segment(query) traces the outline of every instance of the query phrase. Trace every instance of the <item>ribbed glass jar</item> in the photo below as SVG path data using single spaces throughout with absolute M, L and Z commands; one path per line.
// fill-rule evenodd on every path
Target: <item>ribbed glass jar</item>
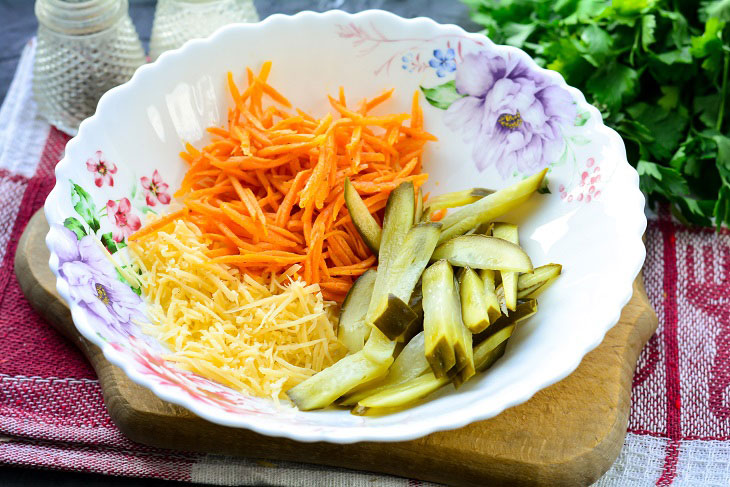
M 158 0 L 150 42 L 150 56 L 153 61 L 164 51 L 182 46 L 187 40 L 206 37 L 222 26 L 232 23 L 241 22 L 257 22 L 259 18 L 252 0 Z
M 39 22 L 33 77 L 33 90 L 40 114 L 64 132 L 75 134 L 81 121 L 94 114 L 99 99 L 108 90 L 129 80 L 136 69 L 145 62 L 144 50 L 129 16 L 127 0 L 36 0 L 35 12 Z

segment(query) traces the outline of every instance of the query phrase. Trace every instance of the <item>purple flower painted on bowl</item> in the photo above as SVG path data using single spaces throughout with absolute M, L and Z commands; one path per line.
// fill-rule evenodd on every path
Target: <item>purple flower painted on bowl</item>
M 522 174 L 530 174 L 545 167 L 560 156 L 565 146 L 561 127 L 574 121 L 576 114 L 575 104 L 570 94 L 542 72 L 530 68 L 519 56 L 513 55 L 504 56 L 485 52 L 466 54 L 456 73 L 455 82 L 456 91 L 463 97 L 451 104 L 446 113 L 445 122 L 453 130 L 463 131 L 466 142 L 474 142 L 472 155 L 479 171 L 494 164 L 502 177 L 507 177 L 516 171 Z
M 451 47 L 444 50 L 440 49 L 435 49 L 433 52 L 433 58 L 429 61 L 429 65 L 436 70 L 437 77 L 443 77 L 450 73 L 456 71 L 455 52 Z
M 93 329 L 100 330 L 111 328 L 116 332 L 125 336 L 130 336 L 133 322 L 147 321 L 142 311 L 144 304 L 142 300 L 129 286 L 118 279 L 116 270 L 102 246 L 91 234 L 77 240 L 76 234 L 61 225 L 53 225 L 57 237 L 54 241 L 54 246 L 59 259 L 59 274 L 67 282 L 71 299 L 87 311 L 86 315 Z

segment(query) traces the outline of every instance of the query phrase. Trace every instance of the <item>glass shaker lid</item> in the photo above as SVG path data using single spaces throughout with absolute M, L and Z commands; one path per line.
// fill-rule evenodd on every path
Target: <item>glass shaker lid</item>
M 113 26 L 127 11 L 127 0 L 36 0 L 35 7 L 35 13 L 39 21 L 43 26 L 60 34 L 73 35 L 87 35 L 103 31 Z

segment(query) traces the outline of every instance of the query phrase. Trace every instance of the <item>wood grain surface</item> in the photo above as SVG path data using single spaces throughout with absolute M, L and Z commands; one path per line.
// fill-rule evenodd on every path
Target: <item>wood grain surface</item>
M 48 266 L 48 251 L 44 242 L 48 227 L 42 212 L 38 212 L 29 223 L 19 244 L 15 260 L 15 271 L 23 291 L 31 304 L 49 323 L 81 349 L 93 366 L 99 378 L 106 405 L 113 420 L 123 433 L 135 441 L 157 447 L 268 459 L 304 462 L 386 473 L 454 485 L 588 485 L 600 477 L 612 464 L 620 451 L 626 431 L 633 373 L 639 353 L 656 328 L 657 318 L 648 301 L 640 277 L 634 284 L 634 297 L 623 310 L 619 323 L 608 332 L 602 344 L 586 356 L 576 371 L 567 378 L 539 392 L 528 402 L 507 410 L 495 418 L 475 423 L 461 429 L 436 433 L 410 442 L 388 443 L 366 442 L 348 445 L 322 443 L 304 444 L 290 440 L 263 436 L 244 429 L 227 428 L 203 420 L 183 408 L 161 400 L 149 391 L 134 383 L 118 368 L 108 363 L 99 349 L 77 333 L 67 307 L 56 292 L 55 279 Z

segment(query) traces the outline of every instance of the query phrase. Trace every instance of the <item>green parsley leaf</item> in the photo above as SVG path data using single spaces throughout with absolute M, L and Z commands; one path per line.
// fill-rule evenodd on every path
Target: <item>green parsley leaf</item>
M 613 40 L 609 34 L 603 29 L 597 25 L 592 24 L 583 29 L 581 36 L 581 40 L 587 53 L 594 59 L 601 61 L 611 54 L 611 50 L 613 45 Z
M 663 95 L 657 102 L 659 106 L 663 107 L 666 110 L 671 110 L 678 106 L 679 100 L 679 88 L 676 86 L 660 86 L 660 89 Z
M 726 185 L 730 186 L 730 137 L 722 135 L 715 135 L 713 138 L 717 145 L 717 154 L 716 165 L 719 173 L 725 184 Z
M 679 208 L 685 219 L 691 223 L 698 225 L 707 226 L 712 224 L 710 219 L 714 213 L 715 202 L 706 200 L 698 200 L 688 197 L 673 197 L 672 200 Z
M 503 26 L 504 35 L 506 36 L 504 43 L 518 47 L 522 47 L 527 38 L 534 32 L 537 26 L 534 24 L 525 24 L 510 22 Z
M 667 0 L 463 0 L 472 8 L 472 19 L 483 26 L 495 42 L 505 42 L 523 47 L 540 65 L 561 72 L 568 83 L 578 88 L 601 112 L 605 123 L 615 129 L 625 140 L 628 159 L 640 172 L 640 184 L 650 203 L 659 199 L 670 201 L 674 211 L 684 222 L 705 225 L 714 217 L 716 225 L 730 222 L 730 85 L 730 0 L 683 2 Z M 579 128 L 586 120 L 578 115 L 574 124 Z
M 654 140 L 647 146 L 650 154 L 658 160 L 669 160 L 683 138 L 684 130 L 687 123 L 687 118 L 679 113 L 672 113 L 660 106 L 652 105 L 641 102 L 626 108 L 627 112 L 637 121 L 644 125 L 654 135 Z
M 686 181 L 679 172 L 669 167 L 661 166 L 655 163 L 643 160 L 640 160 L 637 165 L 637 171 L 640 177 L 640 185 L 643 190 L 649 193 L 657 191 L 663 194 L 681 196 L 685 195 L 690 191 Z
M 722 31 L 725 25 L 725 22 L 715 17 L 711 17 L 706 21 L 704 33 L 700 36 L 693 36 L 691 39 L 691 46 L 690 53 L 696 57 L 706 57 L 712 53 L 722 49 Z
M 561 73 L 570 84 L 581 84 L 589 73 L 590 64 L 586 61 L 583 47 L 578 39 L 564 38 L 559 38 L 544 44 L 543 54 L 552 60 L 547 65 L 548 69 L 553 69 Z
M 692 56 L 688 47 L 682 47 L 684 48 L 668 51 L 657 55 L 653 57 L 662 63 L 667 65 L 682 64 L 693 64 Z
M 727 185 L 723 185 L 718 194 L 718 198 L 713 211 L 715 219 L 715 223 L 718 228 L 723 224 L 730 226 L 730 186 Z
M 669 24 L 670 29 L 668 33 L 668 37 L 665 41 L 668 48 L 681 48 L 688 44 L 689 40 L 689 24 L 686 18 L 681 12 L 674 10 L 669 10 L 661 8 L 657 10 L 659 16 Z M 662 4 L 666 4 L 668 2 L 662 2 Z M 668 44 L 670 40 L 672 44 Z
M 564 18 L 562 22 L 566 25 L 573 25 L 579 23 L 583 23 L 590 22 L 592 18 L 596 17 L 606 10 L 610 6 L 611 2 L 607 0 L 579 0 L 576 2 L 568 0 L 561 3 L 568 5 L 574 4 L 574 9 L 572 13 Z M 562 12 L 563 9 L 558 9 Z
M 721 0 L 719 1 L 715 1 L 705 2 L 703 6 L 699 10 L 700 20 L 706 21 L 707 18 L 711 17 L 715 17 L 726 22 L 730 20 L 730 0 Z
M 641 38 L 642 46 L 645 51 L 649 51 L 650 47 L 656 40 L 654 34 L 656 27 L 656 17 L 653 15 L 644 15 L 642 17 Z
M 715 126 L 718 114 L 720 102 L 720 94 L 710 94 L 712 95 L 700 96 L 695 97 L 694 102 L 694 111 L 698 120 L 700 121 L 709 128 L 714 128 Z
M 611 62 L 598 69 L 586 82 L 586 87 L 594 96 L 596 100 L 612 109 L 619 107 L 620 105 L 633 97 L 637 89 L 638 73 L 634 69 L 616 62 Z

